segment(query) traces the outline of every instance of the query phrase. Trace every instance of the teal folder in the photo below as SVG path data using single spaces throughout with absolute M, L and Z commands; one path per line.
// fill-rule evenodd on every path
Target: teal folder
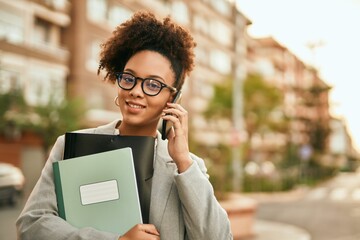
M 77 228 L 92 227 L 99 230 L 114 233 L 123 234 L 135 225 L 142 222 L 141 212 L 134 167 L 132 151 L 130 147 L 74 158 L 64 161 L 53 162 L 55 188 L 58 205 L 58 215 Z
M 133 156 L 139 196 L 142 215 L 143 223 L 149 223 L 150 202 L 153 171 L 154 152 L 155 144 L 155 139 L 150 136 L 130 136 L 116 135 L 94 134 L 89 133 L 67 132 L 65 136 L 64 159 L 68 159 L 76 157 L 108 151 L 128 147 L 132 149 Z

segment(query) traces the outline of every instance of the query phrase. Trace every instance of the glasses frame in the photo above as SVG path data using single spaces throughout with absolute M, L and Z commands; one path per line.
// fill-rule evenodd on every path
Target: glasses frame
M 170 89 L 171 92 L 176 93 L 178 90 L 174 87 L 168 85 L 156 79 L 152 78 L 145 78 L 137 77 L 132 74 L 128 72 L 118 72 L 120 73 L 116 73 L 116 77 L 117 83 L 120 88 L 124 90 L 132 90 L 137 84 L 137 80 L 141 80 L 141 88 L 144 94 L 148 95 L 149 96 L 157 96 L 162 90 L 162 89 L 166 88 Z M 146 80 L 150 80 L 155 81 L 159 83 L 161 87 L 158 93 L 154 94 L 149 94 L 144 91 L 144 83 Z M 124 74 L 125 74 L 129 75 L 133 77 L 135 81 L 134 84 L 131 88 L 125 88 L 120 85 L 120 83 Z

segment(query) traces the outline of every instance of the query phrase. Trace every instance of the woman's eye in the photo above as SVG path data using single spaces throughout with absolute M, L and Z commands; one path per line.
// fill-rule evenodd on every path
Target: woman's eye
M 133 83 L 134 81 L 134 79 L 130 77 L 124 77 L 123 79 L 128 83 Z
M 159 83 L 155 82 L 149 82 L 147 85 L 148 88 L 155 89 L 159 89 L 161 87 Z

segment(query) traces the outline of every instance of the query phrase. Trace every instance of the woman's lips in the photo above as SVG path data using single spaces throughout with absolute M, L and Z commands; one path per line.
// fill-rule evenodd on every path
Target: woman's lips
M 125 102 L 128 104 L 126 105 L 130 107 L 130 109 L 138 110 L 143 109 L 146 107 L 143 105 L 138 103 L 130 102 Z

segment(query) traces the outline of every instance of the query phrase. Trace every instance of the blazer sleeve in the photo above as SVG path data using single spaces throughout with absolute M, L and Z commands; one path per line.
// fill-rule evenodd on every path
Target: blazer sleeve
M 187 235 L 189 239 L 206 239 L 210 240 L 229 239 L 234 239 L 231 232 L 230 223 L 226 211 L 221 207 L 214 194 L 213 188 L 208 179 L 207 170 L 203 160 L 192 154 L 191 157 L 194 161 L 192 165 L 184 172 L 175 176 L 175 180 L 177 187 L 179 196 L 181 201 Z
M 53 176 L 52 163 L 63 159 L 64 141 L 64 136 L 60 136 L 57 140 L 42 171 L 41 175 L 27 201 L 23 210 L 17 220 L 16 223 L 18 239 L 27 240 L 33 239 L 42 240 L 46 240 L 50 239 L 55 240 L 76 240 L 90 239 L 116 240 L 120 237 L 115 234 L 103 232 L 90 228 L 77 229 L 58 216 L 58 211 Z

